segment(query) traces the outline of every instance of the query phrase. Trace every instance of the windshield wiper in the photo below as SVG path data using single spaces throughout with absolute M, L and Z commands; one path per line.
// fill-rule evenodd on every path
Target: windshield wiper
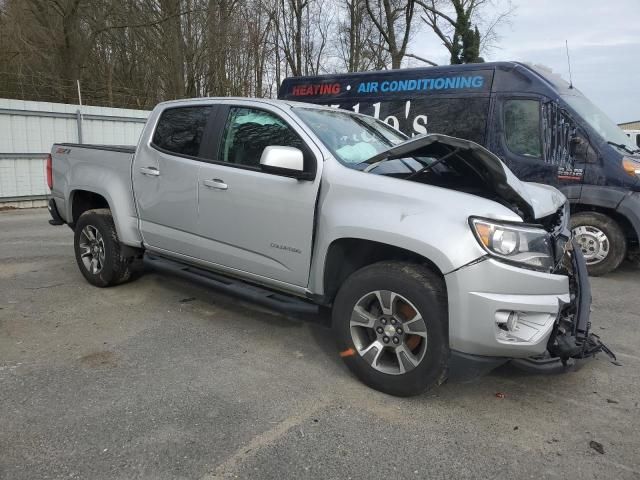
M 640 152 L 640 149 L 636 149 L 636 150 L 631 149 L 627 146 L 624 144 L 618 144 L 618 143 L 607 140 L 607 144 L 609 144 L 624 150 L 629 153 L 633 154 L 639 152 Z

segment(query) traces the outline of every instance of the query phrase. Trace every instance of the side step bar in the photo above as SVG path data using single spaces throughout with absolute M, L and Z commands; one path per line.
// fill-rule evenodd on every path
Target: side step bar
M 179 276 L 186 279 L 191 280 L 225 293 L 246 299 L 250 301 L 284 313 L 303 315 L 317 315 L 319 310 L 317 305 L 303 299 L 274 291 L 258 286 L 211 272 L 197 267 L 184 264 L 152 254 L 144 254 L 144 264 L 149 267 Z

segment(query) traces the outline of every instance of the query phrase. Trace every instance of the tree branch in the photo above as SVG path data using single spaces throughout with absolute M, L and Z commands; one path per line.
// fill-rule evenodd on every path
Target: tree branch
M 432 66 L 438 66 L 438 64 L 432 61 L 411 53 L 406 53 L 405 56 L 408 57 L 410 57 L 419 60 Z

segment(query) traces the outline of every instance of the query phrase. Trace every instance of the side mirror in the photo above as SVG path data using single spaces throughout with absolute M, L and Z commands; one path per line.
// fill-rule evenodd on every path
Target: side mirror
M 570 137 L 569 142 L 569 152 L 571 156 L 575 156 L 578 147 L 581 143 L 582 142 L 581 138 L 576 135 L 574 135 Z
M 581 156 L 586 156 L 586 151 L 588 147 L 588 144 L 584 138 L 577 134 L 575 134 L 569 138 L 569 153 L 572 157 Z
M 267 146 L 262 153 L 260 160 L 260 166 L 263 171 L 275 174 L 297 178 L 304 178 L 307 176 L 304 170 L 304 159 L 303 152 L 297 148 L 284 146 Z

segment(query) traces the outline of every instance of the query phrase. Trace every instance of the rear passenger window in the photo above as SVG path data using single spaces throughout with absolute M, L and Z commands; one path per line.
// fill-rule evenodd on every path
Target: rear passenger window
M 198 156 L 203 135 L 208 118 L 212 108 L 211 106 L 199 106 L 195 107 L 185 107 L 168 109 L 163 112 L 159 120 L 152 140 L 152 144 L 160 149 L 176 154 L 190 156 L 194 157 Z
M 505 103 L 504 113 L 505 135 L 507 147 L 512 153 L 529 157 L 542 158 L 541 132 L 540 121 L 540 103 L 536 100 L 507 100 Z

